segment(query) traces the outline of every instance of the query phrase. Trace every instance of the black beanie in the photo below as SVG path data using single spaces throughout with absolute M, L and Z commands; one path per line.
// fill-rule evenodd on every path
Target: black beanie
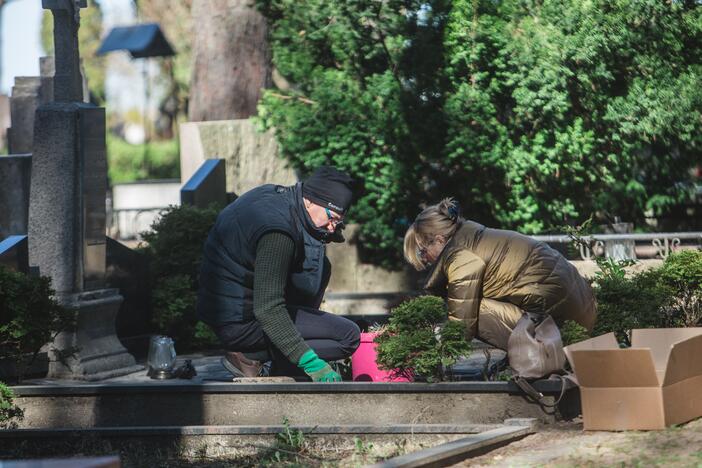
M 332 210 L 341 215 L 345 213 L 350 206 L 352 201 L 352 185 L 354 181 L 349 175 L 330 166 L 321 166 L 315 170 L 313 174 L 303 182 L 302 191 L 304 197 L 319 205 Z

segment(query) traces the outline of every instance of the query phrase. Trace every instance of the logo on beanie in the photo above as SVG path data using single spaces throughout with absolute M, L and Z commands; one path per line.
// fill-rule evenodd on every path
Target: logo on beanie
M 327 202 L 328 207 L 340 213 L 342 213 L 344 212 L 343 208 L 342 208 L 337 205 L 336 205 L 331 202 Z

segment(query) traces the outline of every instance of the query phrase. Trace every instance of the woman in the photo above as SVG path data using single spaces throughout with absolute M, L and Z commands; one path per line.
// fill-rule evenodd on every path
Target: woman
M 591 331 L 596 318 L 596 305 L 593 293 L 589 285 L 563 256 L 547 245 L 517 232 L 487 228 L 481 224 L 461 218 L 457 203 L 451 199 L 444 199 L 439 204 L 428 207 L 419 214 L 406 233 L 404 240 L 404 253 L 406 260 L 418 270 L 432 267 L 425 288 L 438 294 L 447 296 L 449 319 L 465 321 L 466 327 L 466 339 L 476 337 L 496 347 L 506 350 L 509 337 L 517 322 L 524 312 L 550 315 L 560 327 L 565 320 L 573 320 Z

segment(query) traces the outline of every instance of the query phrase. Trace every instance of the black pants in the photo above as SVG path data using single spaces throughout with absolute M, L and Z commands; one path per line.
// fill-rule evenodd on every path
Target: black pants
M 313 349 L 322 360 L 331 361 L 348 358 L 360 344 L 360 329 L 354 322 L 339 316 L 319 310 L 330 277 L 331 267 L 325 257 L 325 265 L 321 287 L 316 297 L 288 297 L 288 311 L 296 328 L 309 347 Z M 213 330 L 226 350 L 242 352 L 249 358 L 262 361 L 273 360 L 272 375 L 305 375 L 279 351 L 270 341 L 257 320 L 251 322 L 226 324 Z

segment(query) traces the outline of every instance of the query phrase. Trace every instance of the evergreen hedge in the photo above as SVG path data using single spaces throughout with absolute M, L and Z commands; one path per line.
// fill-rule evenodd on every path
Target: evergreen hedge
M 698 1 L 550 0 L 378 0 L 257 0 L 257 4 L 269 21 L 274 64 L 291 86 L 267 91 L 259 106 L 261 125 L 274 128 L 284 156 L 305 175 L 321 164 L 334 164 L 366 183 L 348 218 L 363 225 L 359 244 L 374 262 L 397 267 L 401 262 L 401 236 L 422 206 L 450 195 L 458 199 L 468 217 L 492 226 L 538 234 L 581 222 L 591 213 L 608 213 L 642 224 L 646 215 L 661 215 L 673 205 L 690 199 L 696 180 L 690 169 L 699 163 L 702 144 L 702 6 Z

